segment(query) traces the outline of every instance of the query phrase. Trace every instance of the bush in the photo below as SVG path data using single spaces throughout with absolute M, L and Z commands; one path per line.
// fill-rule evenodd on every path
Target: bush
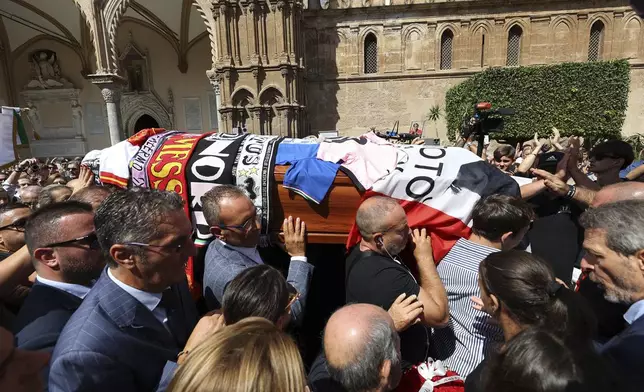
M 478 102 L 486 101 L 492 103 L 494 108 L 506 107 L 516 109 L 516 115 L 506 118 L 504 132 L 492 135 L 496 139 L 531 139 L 537 131 L 541 137 L 547 137 L 553 127 L 557 127 L 563 136 L 578 135 L 593 139 L 602 138 L 619 138 L 625 117 L 630 83 L 630 66 L 626 60 L 604 62 L 568 63 L 549 66 L 538 66 L 489 69 L 478 74 L 449 90 L 446 96 L 446 111 L 449 139 L 454 141 L 459 133 L 464 117 L 472 115 L 474 105 Z

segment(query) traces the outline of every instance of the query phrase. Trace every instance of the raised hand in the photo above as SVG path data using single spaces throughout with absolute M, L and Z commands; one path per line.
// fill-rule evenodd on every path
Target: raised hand
M 88 166 L 82 165 L 79 171 L 79 175 L 77 184 L 73 188 L 72 194 L 74 194 L 82 189 L 87 187 L 93 184 L 95 178 L 94 174 Z
M 306 226 L 305 222 L 301 221 L 299 217 L 294 222 L 292 216 L 290 216 L 284 220 L 283 226 L 285 246 L 285 250 L 291 257 L 298 256 L 305 256 L 306 244 L 305 238 L 306 236 Z
M 560 139 L 560 132 L 557 128 L 553 127 L 552 129 L 553 133 L 553 136 L 550 136 L 550 143 L 554 145 L 558 143 Z
M 182 352 L 183 355 L 180 354 L 177 359 L 177 363 L 179 364 L 183 363 L 187 355 L 209 337 L 216 332 L 224 327 L 225 327 L 225 320 L 219 309 L 208 313 L 199 320 L 188 340 Z

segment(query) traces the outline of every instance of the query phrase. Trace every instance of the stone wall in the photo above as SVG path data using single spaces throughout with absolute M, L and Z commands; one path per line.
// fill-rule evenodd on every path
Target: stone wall
M 445 93 L 453 86 L 463 81 L 464 77 L 449 77 L 451 78 L 391 79 L 368 82 L 349 82 L 309 84 L 307 94 L 311 131 L 340 130 L 342 135 L 359 135 L 373 127 L 380 131 L 391 129 L 395 122 L 399 120 L 399 131 L 407 132 L 412 122 L 418 122 L 427 137 L 436 137 L 436 132 L 442 140 L 446 140 L 446 124 L 443 117 L 435 124 L 428 121 L 423 125 L 430 107 L 437 104 L 444 108 Z
M 570 1 L 534 2 L 518 2 L 510 7 L 506 2 L 492 0 L 484 2 L 467 1 L 420 4 L 389 0 L 376 4 L 367 0 L 330 2 L 330 9 L 305 12 L 303 22 L 307 79 L 307 113 L 311 132 L 336 129 L 345 134 L 359 133 L 373 126 L 380 130 L 387 129 L 396 121 L 400 121 L 401 131 L 409 126 L 410 121 L 423 121 L 432 105 L 445 106 L 445 91 L 465 78 L 488 67 L 507 66 L 510 30 L 519 31 L 521 36 L 517 54 L 520 65 L 535 65 L 574 61 L 588 61 L 592 26 L 603 26 L 599 47 L 599 59 L 628 58 L 633 66 L 633 89 L 641 92 L 640 68 L 644 63 L 644 31 L 641 20 L 631 10 L 626 1 L 612 0 L 591 3 Z M 635 118 L 641 115 L 641 94 L 632 93 L 625 134 L 637 133 Z M 368 36 L 377 40 L 377 69 L 375 73 L 366 73 L 365 41 Z M 438 122 L 439 135 L 445 136 L 445 125 L 443 120 Z M 447 49 L 451 36 L 451 57 Z M 434 124 L 424 127 L 432 131 Z

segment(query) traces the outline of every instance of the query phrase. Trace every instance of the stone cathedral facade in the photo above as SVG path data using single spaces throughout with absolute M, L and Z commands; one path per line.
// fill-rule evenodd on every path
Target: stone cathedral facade
M 250 130 L 261 133 L 283 133 L 302 136 L 315 131 L 336 130 L 348 132 L 391 126 L 398 120 L 403 128 L 414 122 L 423 121 L 431 104 L 444 105 L 444 95 L 448 89 L 474 73 L 489 67 L 531 65 L 629 58 L 635 70 L 644 65 L 644 53 L 642 21 L 623 1 L 456 1 L 364 0 L 317 1 L 281 0 L 271 4 L 249 0 L 231 1 L 214 0 L 209 2 L 217 29 L 215 71 L 222 93 L 222 120 L 226 129 L 246 121 Z M 641 70 L 633 74 L 635 84 L 641 85 Z
M 246 130 L 255 133 L 300 137 L 323 131 L 337 131 L 342 135 L 357 135 L 373 127 L 381 131 L 397 125 L 405 132 L 412 123 L 419 123 L 427 136 L 445 139 L 446 129 L 444 118 L 432 123 L 426 120 L 430 107 L 445 108 L 445 91 L 485 68 L 628 58 L 631 65 L 631 90 L 624 134 L 640 133 L 644 118 L 644 26 L 625 0 L 168 0 L 57 0 L 56 5 L 49 0 L 9 0 L 0 6 L 0 100 L 1 104 L 33 108 L 29 127 L 41 137 L 42 152 L 55 145 L 54 153 L 71 154 L 65 146 L 75 143 L 74 155 L 116 142 L 146 126 L 159 126 L 196 132 Z M 41 66 L 50 77 L 45 82 L 37 72 Z M 46 61 L 56 70 L 50 72 Z

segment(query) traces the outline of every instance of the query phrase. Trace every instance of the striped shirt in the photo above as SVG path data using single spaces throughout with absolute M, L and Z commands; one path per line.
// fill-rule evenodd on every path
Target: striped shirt
M 450 313 L 450 319 L 447 327 L 434 330 L 431 349 L 433 358 L 441 360 L 454 371 L 465 377 L 476 368 L 487 355 L 494 352 L 503 339 L 502 331 L 497 325 L 490 323 L 489 315 L 472 307 L 471 296 L 481 297 L 478 281 L 479 264 L 490 254 L 499 250 L 479 244 L 460 238 L 436 268 L 446 289 Z

